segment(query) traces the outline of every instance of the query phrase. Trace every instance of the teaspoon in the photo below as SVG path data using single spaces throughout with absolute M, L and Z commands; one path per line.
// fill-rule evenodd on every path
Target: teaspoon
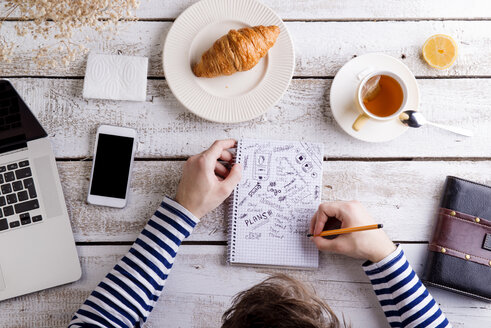
M 458 127 L 449 126 L 431 122 L 427 121 L 425 117 L 420 113 L 416 111 L 412 110 L 406 110 L 400 114 L 399 118 L 403 124 L 413 128 L 417 128 L 423 125 L 427 124 L 456 133 L 461 135 L 468 136 L 473 136 L 473 132 L 469 130 Z

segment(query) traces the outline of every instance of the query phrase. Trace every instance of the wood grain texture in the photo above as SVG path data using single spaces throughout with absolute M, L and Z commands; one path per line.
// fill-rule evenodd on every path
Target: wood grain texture
M 296 47 L 296 77 L 322 77 L 322 79 L 295 79 L 279 103 L 261 118 L 240 124 L 217 124 L 201 120 L 186 110 L 175 98 L 164 80 L 149 80 L 147 99 L 144 103 L 86 100 L 81 98 L 86 56 L 82 57 L 67 67 L 39 68 L 31 61 L 38 46 L 52 44 L 54 39 L 38 40 L 18 38 L 14 31 L 14 22 L 5 22 L 0 29 L 0 37 L 17 43 L 19 47 L 11 65 L 0 61 L 0 76 L 26 76 L 35 78 L 11 79 L 48 132 L 58 159 L 91 157 L 96 127 L 103 123 L 137 128 L 140 138 L 138 157 L 142 159 L 167 159 L 163 161 L 136 161 L 128 206 L 123 210 L 88 205 L 85 201 L 92 161 L 59 161 L 58 166 L 76 240 L 80 242 L 130 242 L 135 239 L 166 193 L 174 196 L 183 162 L 174 160 L 202 151 L 216 138 L 260 137 L 324 142 L 326 155 L 339 160 L 324 162 L 323 197 L 324 201 L 359 199 L 394 240 L 423 242 L 429 240 L 445 176 L 454 175 L 491 185 L 491 137 L 489 105 L 491 101 L 491 2 L 487 0 L 381 1 L 300 0 L 296 1 L 262 0 L 285 20 Z M 249 287 L 274 272 L 285 272 L 313 285 L 340 316 L 342 312 L 355 327 L 389 327 L 358 261 L 335 255 L 321 254 L 320 269 L 315 271 L 294 271 L 225 266 L 225 246 L 185 245 L 181 250 L 161 300 L 145 327 L 219 327 L 221 315 L 235 293 Z M 421 110 L 430 119 L 440 123 L 450 123 L 473 129 L 477 135 L 471 139 L 430 128 L 414 130 L 389 143 L 369 144 L 358 141 L 345 134 L 333 119 L 329 106 L 331 79 L 343 64 L 352 58 L 370 52 L 383 52 L 400 59 L 418 76 L 421 95 Z M 97 284 L 130 246 L 78 246 L 84 276 L 79 282 L 6 301 L 0 303 L 0 327 L 17 328 L 30 327 L 65 328 L 72 315 Z M 74 40 L 99 53 L 149 56 L 149 77 L 163 78 L 162 47 L 173 20 L 186 8 L 197 1 L 142 0 L 142 5 L 136 15 L 144 21 L 121 24 L 120 33 L 111 41 L 88 30 L 74 36 Z M 455 328 L 487 327 L 491 321 L 491 305 L 436 289 L 429 289 Z M 428 67 L 421 58 L 421 46 L 429 35 L 443 33 L 453 36 L 459 45 L 459 58 L 452 68 L 442 72 Z M 227 221 L 223 205 L 201 220 L 189 241 L 225 242 Z M 408 258 L 418 273 L 422 271 L 426 251 L 426 244 L 404 244 Z M 366 158 L 392 158 L 401 160 L 365 161 Z M 402 161 L 415 156 L 419 161 Z M 85 42 L 86 35 L 96 41 Z M 4 0 L 0 0 L 1 18 Z M 453 158 L 446 162 L 434 159 Z
M 455 18 L 491 18 L 491 5 L 485 0 L 474 0 L 463 2 L 456 0 L 447 1 L 443 0 L 431 1 L 418 0 L 409 2 L 393 0 L 385 1 L 372 1 L 354 0 L 348 2 L 333 0 L 322 1 L 318 0 L 286 1 L 278 0 L 263 0 L 264 4 L 272 9 L 283 19 L 296 20 L 306 19 L 333 20 L 380 19 L 423 19 L 434 18 L 439 19 L 444 18 L 448 19 Z M 190 5 L 197 1 L 190 0 L 171 2 L 154 0 L 152 1 L 143 1 L 141 6 L 137 13 L 137 17 L 154 18 L 175 18 Z
M 446 175 L 454 175 L 490 185 L 491 161 L 483 161 L 441 162 L 437 161 L 421 162 L 386 162 L 328 161 L 324 163 L 323 190 L 322 201 L 347 200 L 357 199 L 365 205 L 378 222 L 383 223 L 385 230 L 393 240 L 404 241 L 428 241 L 431 235 L 442 188 Z M 181 171 L 182 162 L 164 161 L 136 161 L 133 176 L 128 206 L 124 210 L 90 205 L 86 204 L 86 198 L 91 166 L 91 162 L 57 162 L 76 240 L 80 242 L 95 241 L 134 241 L 165 195 L 174 196 Z M 226 241 L 227 220 L 224 205 L 202 219 L 189 240 L 198 241 Z
M 225 264 L 225 246 L 197 246 L 187 245 L 181 247 L 171 274 L 161 297 L 145 326 L 149 328 L 156 327 L 219 327 L 221 314 L 228 308 L 233 295 L 259 282 L 270 274 L 279 272 L 286 273 L 314 287 L 320 296 L 330 304 L 338 316 L 344 314 L 354 327 L 379 328 L 388 326 L 369 282 L 361 268 L 362 261 L 350 259 L 346 257 L 323 253 L 320 257 L 320 269 L 311 271 L 244 267 L 232 267 Z M 127 251 L 130 246 L 83 246 L 77 248 L 82 262 L 83 276 L 81 280 L 72 284 L 17 298 L 0 303 L 0 325 L 5 328 L 42 327 L 51 328 L 66 327 L 72 315 L 104 276 Z M 485 327 L 491 318 L 491 304 L 432 288 L 431 287 L 430 291 L 454 327 Z M 423 267 L 427 245 L 411 244 L 403 246 L 410 262 L 415 270 L 420 273 Z
M 175 99 L 165 80 L 148 80 L 147 101 L 142 103 L 82 99 L 83 81 L 70 79 L 11 79 L 50 135 L 56 157 L 61 158 L 80 158 L 92 155 L 95 132 L 99 124 L 128 126 L 137 129 L 140 141 L 137 156 L 143 158 L 181 157 L 196 154 L 207 148 L 215 139 L 226 138 L 256 137 L 279 139 L 300 139 L 308 141 L 324 141 L 325 156 L 338 158 L 367 157 L 491 157 L 491 112 L 489 106 L 491 99 L 491 79 L 420 79 L 421 101 L 421 110 L 429 120 L 470 128 L 475 132 L 475 137 L 468 138 L 428 126 L 417 129 L 412 129 L 393 141 L 381 144 L 366 143 L 355 139 L 344 132 L 334 120 L 329 105 L 329 94 L 332 80 L 316 79 L 294 79 L 279 103 L 258 119 L 238 124 L 219 124 L 200 119 L 186 109 Z
M 341 66 L 355 56 L 373 52 L 381 52 L 401 59 L 418 76 L 491 76 L 491 36 L 488 32 L 491 28 L 491 21 L 383 21 L 381 22 L 287 22 L 286 25 L 290 32 L 295 46 L 296 62 L 295 76 L 334 76 Z M 162 49 L 166 35 L 172 22 L 141 22 L 121 23 L 120 33 L 113 40 L 106 40 L 97 33 L 88 31 L 74 35 L 73 40 L 84 44 L 92 51 L 100 53 L 134 55 L 149 57 L 149 76 L 156 77 L 164 76 L 162 68 Z M 67 67 L 38 67 L 32 60 L 39 45 L 51 45 L 55 39 L 44 40 L 27 37 L 21 40 L 17 37 L 14 30 L 14 22 L 5 22 L 2 26 L 2 35 L 7 40 L 18 41 L 18 47 L 11 64 L 0 62 L 0 76 L 84 76 L 86 56 L 81 56 Z M 442 71 L 430 67 L 421 59 L 421 48 L 427 37 L 437 33 L 445 33 L 455 38 L 459 47 L 459 56 L 454 66 Z M 86 41 L 86 36 L 91 37 L 94 41 Z M 56 59 L 58 55 L 54 52 L 52 57 Z
M 281 18 L 292 20 L 312 19 L 323 20 L 358 20 L 403 19 L 452 19 L 456 18 L 475 19 L 491 19 L 491 7 L 488 0 L 468 0 L 464 2 L 457 0 L 441 0 L 427 1 L 423 0 L 403 1 L 394 0 L 376 1 L 353 0 L 349 1 L 325 0 L 284 1 L 280 0 L 265 0 L 260 1 L 275 11 Z M 136 12 L 136 16 L 142 19 L 174 19 L 184 10 L 198 1 L 193 0 L 167 1 L 163 0 L 142 0 L 140 8 Z M 9 17 L 18 18 L 19 14 L 15 12 Z M 1 9 L 5 1 L 1 0 L 0 5 Z

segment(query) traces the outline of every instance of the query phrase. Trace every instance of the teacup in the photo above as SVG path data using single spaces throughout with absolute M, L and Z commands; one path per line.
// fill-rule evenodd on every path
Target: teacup
M 376 70 L 369 68 L 359 73 L 358 78 L 360 81 L 355 98 L 355 102 L 360 113 L 352 126 L 353 130 L 359 131 L 369 119 L 380 121 L 388 121 L 397 118 L 404 109 L 407 101 L 407 88 L 402 78 L 392 71 L 384 70 Z

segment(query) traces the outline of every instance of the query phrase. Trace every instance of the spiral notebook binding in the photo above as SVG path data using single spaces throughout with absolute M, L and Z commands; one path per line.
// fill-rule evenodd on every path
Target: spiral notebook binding
M 228 228 L 227 257 L 227 261 L 232 264 L 235 260 L 235 252 L 237 228 L 236 223 L 237 225 L 237 218 L 238 212 L 237 214 L 238 194 L 238 184 L 234 190 L 232 194 L 231 201 L 229 205 L 229 209 L 228 211 L 230 219 L 229 220 Z M 241 142 L 239 141 L 237 145 L 237 149 L 236 154 L 233 159 L 233 164 L 241 162 L 242 149 L 241 148 Z

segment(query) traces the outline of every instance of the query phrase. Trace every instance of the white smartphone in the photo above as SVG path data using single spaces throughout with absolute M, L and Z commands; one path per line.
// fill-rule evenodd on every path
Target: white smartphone
M 94 150 L 93 163 L 89 187 L 89 191 L 87 200 L 90 204 L 121 208 L 125 207 L 127 201 L 134 155 L 136 151 L 137 139 L 136 131 L 134 129 L 105 125 L 101 125 L 97 131 Z

